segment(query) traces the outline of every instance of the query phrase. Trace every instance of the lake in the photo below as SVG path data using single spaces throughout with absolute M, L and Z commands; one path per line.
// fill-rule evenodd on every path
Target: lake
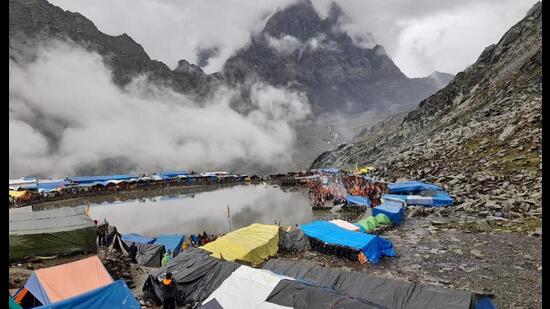
M 275 220 L 283 226 L 307 223 L 317 219 L 330 219 L 338 217 L 329 211 L 312 211 L 306 189 L 282 188 L 276 185 L 266 184 L 250 184 L 231 186 L 207 192 L 165 195 L 129 200 L 125 201 L 105 202 L 90 204 L 90 218 L 100 220 L 106 218 L 110 224 L 116 226 L 120 233 L 128 233 L 132 232 L 154 237 L 164 233 L 192 234 L 205 231 L 210 234 L 227 233 L 231 226 L 232 230 L 254 223 L 274 224 Z M 228 204 L 230 216 L 228 219 Z

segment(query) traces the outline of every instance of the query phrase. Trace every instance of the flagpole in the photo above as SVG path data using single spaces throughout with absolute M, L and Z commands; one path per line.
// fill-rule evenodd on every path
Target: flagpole
M 229 230 L 231 233 L 232 229 L 230 215 L 230 210 L 229 203 L 227 207 L 227 213 L 229 226 Z

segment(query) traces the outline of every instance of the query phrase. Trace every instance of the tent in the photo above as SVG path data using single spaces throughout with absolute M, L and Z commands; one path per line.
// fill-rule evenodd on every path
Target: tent
M 120 279 L 110 284 L 82 294 L 52 304 L 36 307 L 40 309 L 74 309 L 97 308 L 129 309 L 139 309 L 141 306 L 132 294 L 132 293 L 123 279 Z
M 11 213 L 9 217 L 9 261 L 35 256 L 61 255 L 82 252 L 94 253 L 97 252 L 96 238 L 97 237 L 96 226 L 86 214 L 85 209 L 81 207 L 75 208 L 66 207 L 57 209 L 32 212 Z
M 54 180 L 42 181 L 38 182 L 38 192 L 50 192 L 55 191 L 68 185 L 69 183 L 64 180 L 60 179 L 58 180 Z
M 23 309 L 15 300 L 10 294 L 9 297 L 9 309 Z
M 383 214 L 390 218 L 391 222 L 398 225 L 402 223 L 403 218 L 404 214 L 404 204 L 396 201 L 387 200 L 380 205 L 372 209 L 372 215 L 375 216 L 379 214 Z
M 281 279 L 292 279 L 288 277 L 276 275 L 270 271 L 261 269 L 257 269 L 246 266 L 241 266 L 233 272 L 223 282 L 217 289 L 213 291 L 207 299 L 203 303 L 205 304 L 215 298 L 223 308 L 228 309 L 233 308 L 237 309 L 244 308 L 289 308 L 272 303 L 266 302 L 266 299 Z
M 160 267 L 162 258 L 165 252 L 165 249 L 163 245 L 147 243 L 140 243 L 136 242 L 137 251 L 136 258 L 137 264 L 149 267 Z M 124 241 L 129 248 L 132 242 Z
M 127 180 L 131 179 L 136 178 L 135 176 L 127 175 L 106 175 L 104 176 L 73 176 L 68 178 L 69 181 L 80 184 L 96 182 L 104 182 L 112 180 Z
M 371 206 L 371 202 L 369 198 L 368 197 L 358 196 L 348 195 L 347 194 L 346 199 L 348 205 L 366 206 L 370 207 Z
M 419 181 L 407 181 L 403 182 L 393 183 L 388 184 L 389 194 L 411 194 L 418 193 L 422 191 L 440 191 L 444 189 L 438 185 L 423 182 Z
M 326 288 L 330 288 L 349 296 L 363 300 L 373 304 L 387 308 L 404 309 L 442 308 L 451 309 L 464 309 L 477 308 L 482 303 L 490 303 L 490 299 L 486 295 L 460 290 L 435 287 L 387 278 L 376 277 L 363 272 L 351 272 L 317 266 L 307 263 L 287 261 L 276 259 L 272 259 L 264 264 L 262 268 L 269 270 L 277 274 L 293 277 L 298 281 L 306 282 Z M 488 306 L 482 308 L 495 308 Z
M 257 265 L 264 261 L 268 257 L 276 255 L 278 249 L 279 233 L 279 227 L 275 225 L 267 225 L 255 223 L 253 224 L 229 233 L 201 247 L 205 250 L 212 252 L 212 256 L 230 261 L 238 260 L 251 263 L 253 265 Z
M 208 302 L 207 302 L 199 307 L 197 308 L 202 309 L 223 309 L 219 303 L 216 299 L 212 299 Z
M 188 171 L 168 171 L 164 172 L 161 172 L 157 174 L 162 177 L 167 177 L 168 179 L 173 178 L 179 176 L 186 176 L 190 174 Z
M 26 199 L 30 194 L 30 192 L 25 190 L 21 191 L 9 190 L 9 196 L 15 199 Z
M 302 230 L 298 228 L 289 231 L 285 231 L 282 227 L 279 230 L 279 250 L 286 251 L 298 251 L 300 252 L 311 249 L 308 237 L 304 234 Z
M 361 230 L 356 226 L 349 222 L 339 219 L 335 219 L 335 220 L 328 221 L 342 228 L 353 231 L 357 231 Z
M 389 241 L 378 236 L 363 233 L 359 233 L 347 230 L 329 222 L 323 221 L 315 221 L 300 227 L 308 237 L 314 238 L 326 244 L 350 248 L 359 251 L 363 252 L 371 263 L 377 263 L 382 256 L 395 256 L 392 243 Z
M 164 246 L 166 251 L 170 250 L 172 252 L 172 256 L 175 256 L 181 251 L 183 243 L 185 239 L 184 235 L 172 234 L 161 234 L 153 243 L 153 244 L 162 245 Z
M 202 302 L 228 278 L 240 265 L 233 262 L 223 261 L 210 256 L 210 252 L 196 248 L 188 248 L 170 261 L 167 265 L 151 272 L 143 286 L 144 295 L 158 304 L 162 303 L 163 296 L 162 287 L 159 279 L 163 278 L 166 272 L 171 272 L 177 284 L 177 294 L 176 301 L 179 306 L 186 306 L 191 307 Z
M 156 238 L 151 238 L 135 233 L 131 233 L 127 234 L 122 234 L 122 240 L 130 244 L 133 242 L 137 243 L 150 244 L 154 243 L 155 239 Z
M 400 200 L 404 202 L 408 205 L 419 205 L 423 206 L 432 207 L 453 206 L 453 200 L 447 192 L 441 191 L 436 191 L 433 196 L 411 195 L 386 194 L 382 194 L 382 199 L 394 199 Z
M 16 300 L 20 303 L 27 307 L 26 305 L 47 305 L 58 302 L 107 285 L 113 282 L 111 277 L 97 256 L 93 256 L 84 259 L 69 263 L 42 269 L 36 270 L 21 289 L 16 293 Z

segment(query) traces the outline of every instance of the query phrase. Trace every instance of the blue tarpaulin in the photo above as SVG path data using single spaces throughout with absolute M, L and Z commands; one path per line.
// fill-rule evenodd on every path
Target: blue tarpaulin
M 137 178 L 135 176 L 125 175 L 107 175 L 103 176 L 77 176 L 69 177 L 69 180 L 73 182 L 81 184 L 82 183 L 102 182 L 112 180 L 128 180 L 133 178 Z
M 369 198 L 360 196 L 347 195 L 346 198 L 347 203 L 350 204 L 360 206 L 371 206 L 371 202 Z
M 453 206 L 453 201 L 449 194 L 444 191 L 438 191 L 432 196 L 410 195 L 384 194 L 381 198 L 390 198 L 399 199 L 405 201 L 409 205 L 418 205 L 432 207 Z
M 183 171 L 170 171 L 162 172 L 158 173 L 158 175 L 164 178 L 165 177 L 172 178 L 178 176 L 186 176 L 190 174 L 188 171 L 181 170 Z
M 154 238 L 150 238 L 139 234 L 134 233 L 130 233 L 128 234 L 123 234 L 122 236 L 122 240 L 125 241 L 129 243 L 133 242 L 140 243 L 148 244 L 152 244 L 155 240 Z
M 439 191 L 444 190 L 440 186 L 433 184 L 426 183 L 419 181 L 404 181 L 406 182 L 392 183 L 388 184 L 389 193 L 394 194 L 411 194 L 418 193 L 422 191 Z
M 374 264 L 379 262 L 380 258 L 383 256 L 396 256 L 391 242 L 378 236 L 347 230 L 329 222 L 323 221 L 315 221 L 308 224 L 302 225 L 301 226 L 302 231 L 309 237 L 315 238 L 328 244 L 348 247 L 363 252 L 370 262 Z
M 372 209 L 372 215 L 375 216 L 379 214 L 383 214 L 389 217 L 392 223 L 397 224 L 401 224 L 403 219 L 404 211 L 403 203 L 398 202 L 394 201 L 384 201 L 382 204 Z
M 58 180 L 60 181 L 52 181 L 41 183 L 40 181 L 37 186 L 39 192 L 49 192 L 57 190 L 59 188 L 65 187 L 68 183 L 67 182 L 63 180 Z
M 91 308 L 138 309 L 141 307 L 122 278 L 110 284 L 105 286 L 74 297 L 69 298 L 55 303 L 36 307 L 42 309 L 78 309 Z
M 152 243 L 160 245 L 164 245 L 166 251 L 170 250 L 172 252 L 172 256 L 175 256 L 181 251 L 183 243 L 185 238 L 183 235 L 173 234 L 162 234 Z
M 337 168 L 322 168 L 321 171 L 325 173 L 336 174 L 340 172 L 341 170 Z

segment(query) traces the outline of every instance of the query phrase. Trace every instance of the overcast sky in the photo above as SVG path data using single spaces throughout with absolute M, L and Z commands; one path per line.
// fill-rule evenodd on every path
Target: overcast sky
M 350 19 L 341 27 L 354 38 L 373 37 L 376 42 L 382 44 L 390 56 L 405 74 L 411 77 L 425 76 L 436 70 L 455 74 L 474 62 L 485 47 L 498 41 L 505 31 L 522 18 L 536 1 L 532 0 L 383 0 L 336 0 Z M 261 30 L 268 16 L 279 8 L 283 8 L 297 0 L 93 0 L 48 0 L 52 3 L 68 10 L 80 12 L 93 21 L 100 30 L 111 35 L 126 33 L 143 46 L 151 58 L 159 60 L 174 68 L 180 58 L 196 64 L 196 49 L 217 47 L 221 53 L 204 69 L 209 74 L 221 69 L 226 59 L 248 42 L 251 33 Z M 333 0 L 313 0 L 314 4 L 321 15 L 325 13 L 328 5 Z

